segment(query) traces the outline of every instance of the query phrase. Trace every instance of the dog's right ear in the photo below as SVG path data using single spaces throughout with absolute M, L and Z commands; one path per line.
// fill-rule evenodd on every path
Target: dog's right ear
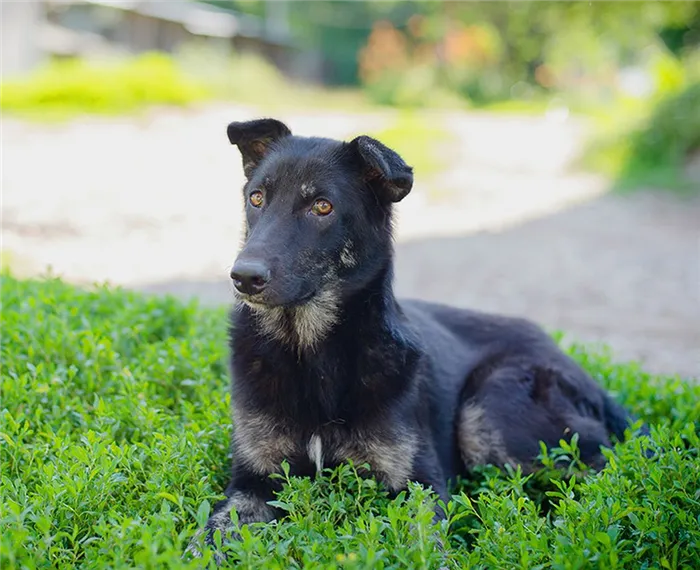
M 367 136 L 359 136 L 352 140 L 348 145 L 361 160 L 363 181 L 371 186 L 382 201 L 386 203 L 401 201 L 410 191 L 413 185 L 413 171 L 397 153 L 377 140 Z
M 274 119 L 259 119 L 245 122 L 233 122 L 228 125 L 227 132 L 230 143 L 238 146 L 242 156 L 245 176 L 250 179 L 254 171 L 268 151 L 270 144 L 284 137 L 292 135 L 290 129 L 283 123 Z

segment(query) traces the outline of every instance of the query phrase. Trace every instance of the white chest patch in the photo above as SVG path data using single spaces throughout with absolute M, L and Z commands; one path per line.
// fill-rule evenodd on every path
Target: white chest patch
M 322 442 L 320 436 L 314 434 L 310 439 L 308 443 L 307 450 L 310 460 L 315 464 L 317 473 L 322 472 L 323 468 L 323 457 Z

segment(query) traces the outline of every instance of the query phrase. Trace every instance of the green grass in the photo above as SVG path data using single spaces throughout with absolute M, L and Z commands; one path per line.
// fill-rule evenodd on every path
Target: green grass
M 3 570 L 43 568 L 196 568 L 201 564 L 180 559 L 183 548 L 226 484 L 229 455 L 229 402 L 225 361 L 225 312 L 105 288 L 83 291 L 54 280 L 24 281 L 2 276 L 2 403 L 0 435 L 2 457 L 0 566 Z M 442 563 L 451 568 L 696 568 L 700 546 L 700 438 L 700 385 L 648 375 L 633 366 L 613 365 L 608 358 L 575 346 L 571 351 L 591 373 L 652 426 L 654 458 L 644 459 L 639 438 L 618 445 L 608 467 L 599 474 L 588 474 L 573 459 L 564 473 L 548 468 L 530 478 L 486 468 L 458 489 L 448 508 L 450 525 L 432 529 L 431 496 L 419 487 L 391 502 L 373 480 L 362 480 L 349 465 L 314 480 L 290 478 L 278 500 L 289 516 L 277 524 L 242 529 L 243 540 L 230 546 L 232 559 L 242 568 L 438 568 Z M 446 545 L 444 556 L 435 546 L 432 533 L 441 535 Z M 550 451 L 553 456 L 575 456 L 575 447 Z

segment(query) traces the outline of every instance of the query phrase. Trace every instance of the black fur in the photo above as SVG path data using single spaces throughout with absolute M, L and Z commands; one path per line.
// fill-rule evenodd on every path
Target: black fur
M 541 440 L 551 447 L 578 432 L 583 461 L 602 466 L 601 446 L 611 446 L 610 435 L 621 439 L 630 420 L 625 412 L 537 326 L 527 321 L 416 301 L 396 301 L 392 288 L 391 208 L 412 189 L 412 171 L 396 153 L 368 136 L 346 143 L 326 139 L 294 137 L 283 123 L 268 119 L 229 125 L 229 140 L 242 151 L 248 180 L 244 188 L 247 222 L 245 243 L 234 266 L 253 262 L 264 269 L 265 288 L 254 295 L 241 295 L 230 319 L 234 448 L 233 475 L 224 501 L 218 505 L 206 531 L 225 530 L 228 510 L 237 508 L 241 523 L 272 519 L 277 514 L 265 503 L 273 498 L 276 483 L 268 477 L 287 459 L 294 474 L 307 475 L 349 459 L 371 463 L 373 473 L 396 493 L 410 480 L 431 487 L 446 500 L 448 480 L 467 474 L 471 467 L 487 462 L 535 468 Z M 333 204 L 331 214 L 315 216 L 313 205 L 319 198 Z M 263 205 L 255 207 L 248 196 L 262 191 Z

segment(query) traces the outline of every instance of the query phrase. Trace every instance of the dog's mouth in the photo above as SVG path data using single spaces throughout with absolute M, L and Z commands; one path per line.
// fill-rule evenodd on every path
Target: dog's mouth
M 280 302 L 274 299 L 268 299 L 264 298 L 260 295 L 247 295 L 234 290 L 236 297 L 249 307 L 255 310 L 267 310 L 277 308 L 282 308 L 282 309 L 298 307 L 304 305 L 313 299 L 317 292 L 312 291 L 302 296 L 290 301 Z

